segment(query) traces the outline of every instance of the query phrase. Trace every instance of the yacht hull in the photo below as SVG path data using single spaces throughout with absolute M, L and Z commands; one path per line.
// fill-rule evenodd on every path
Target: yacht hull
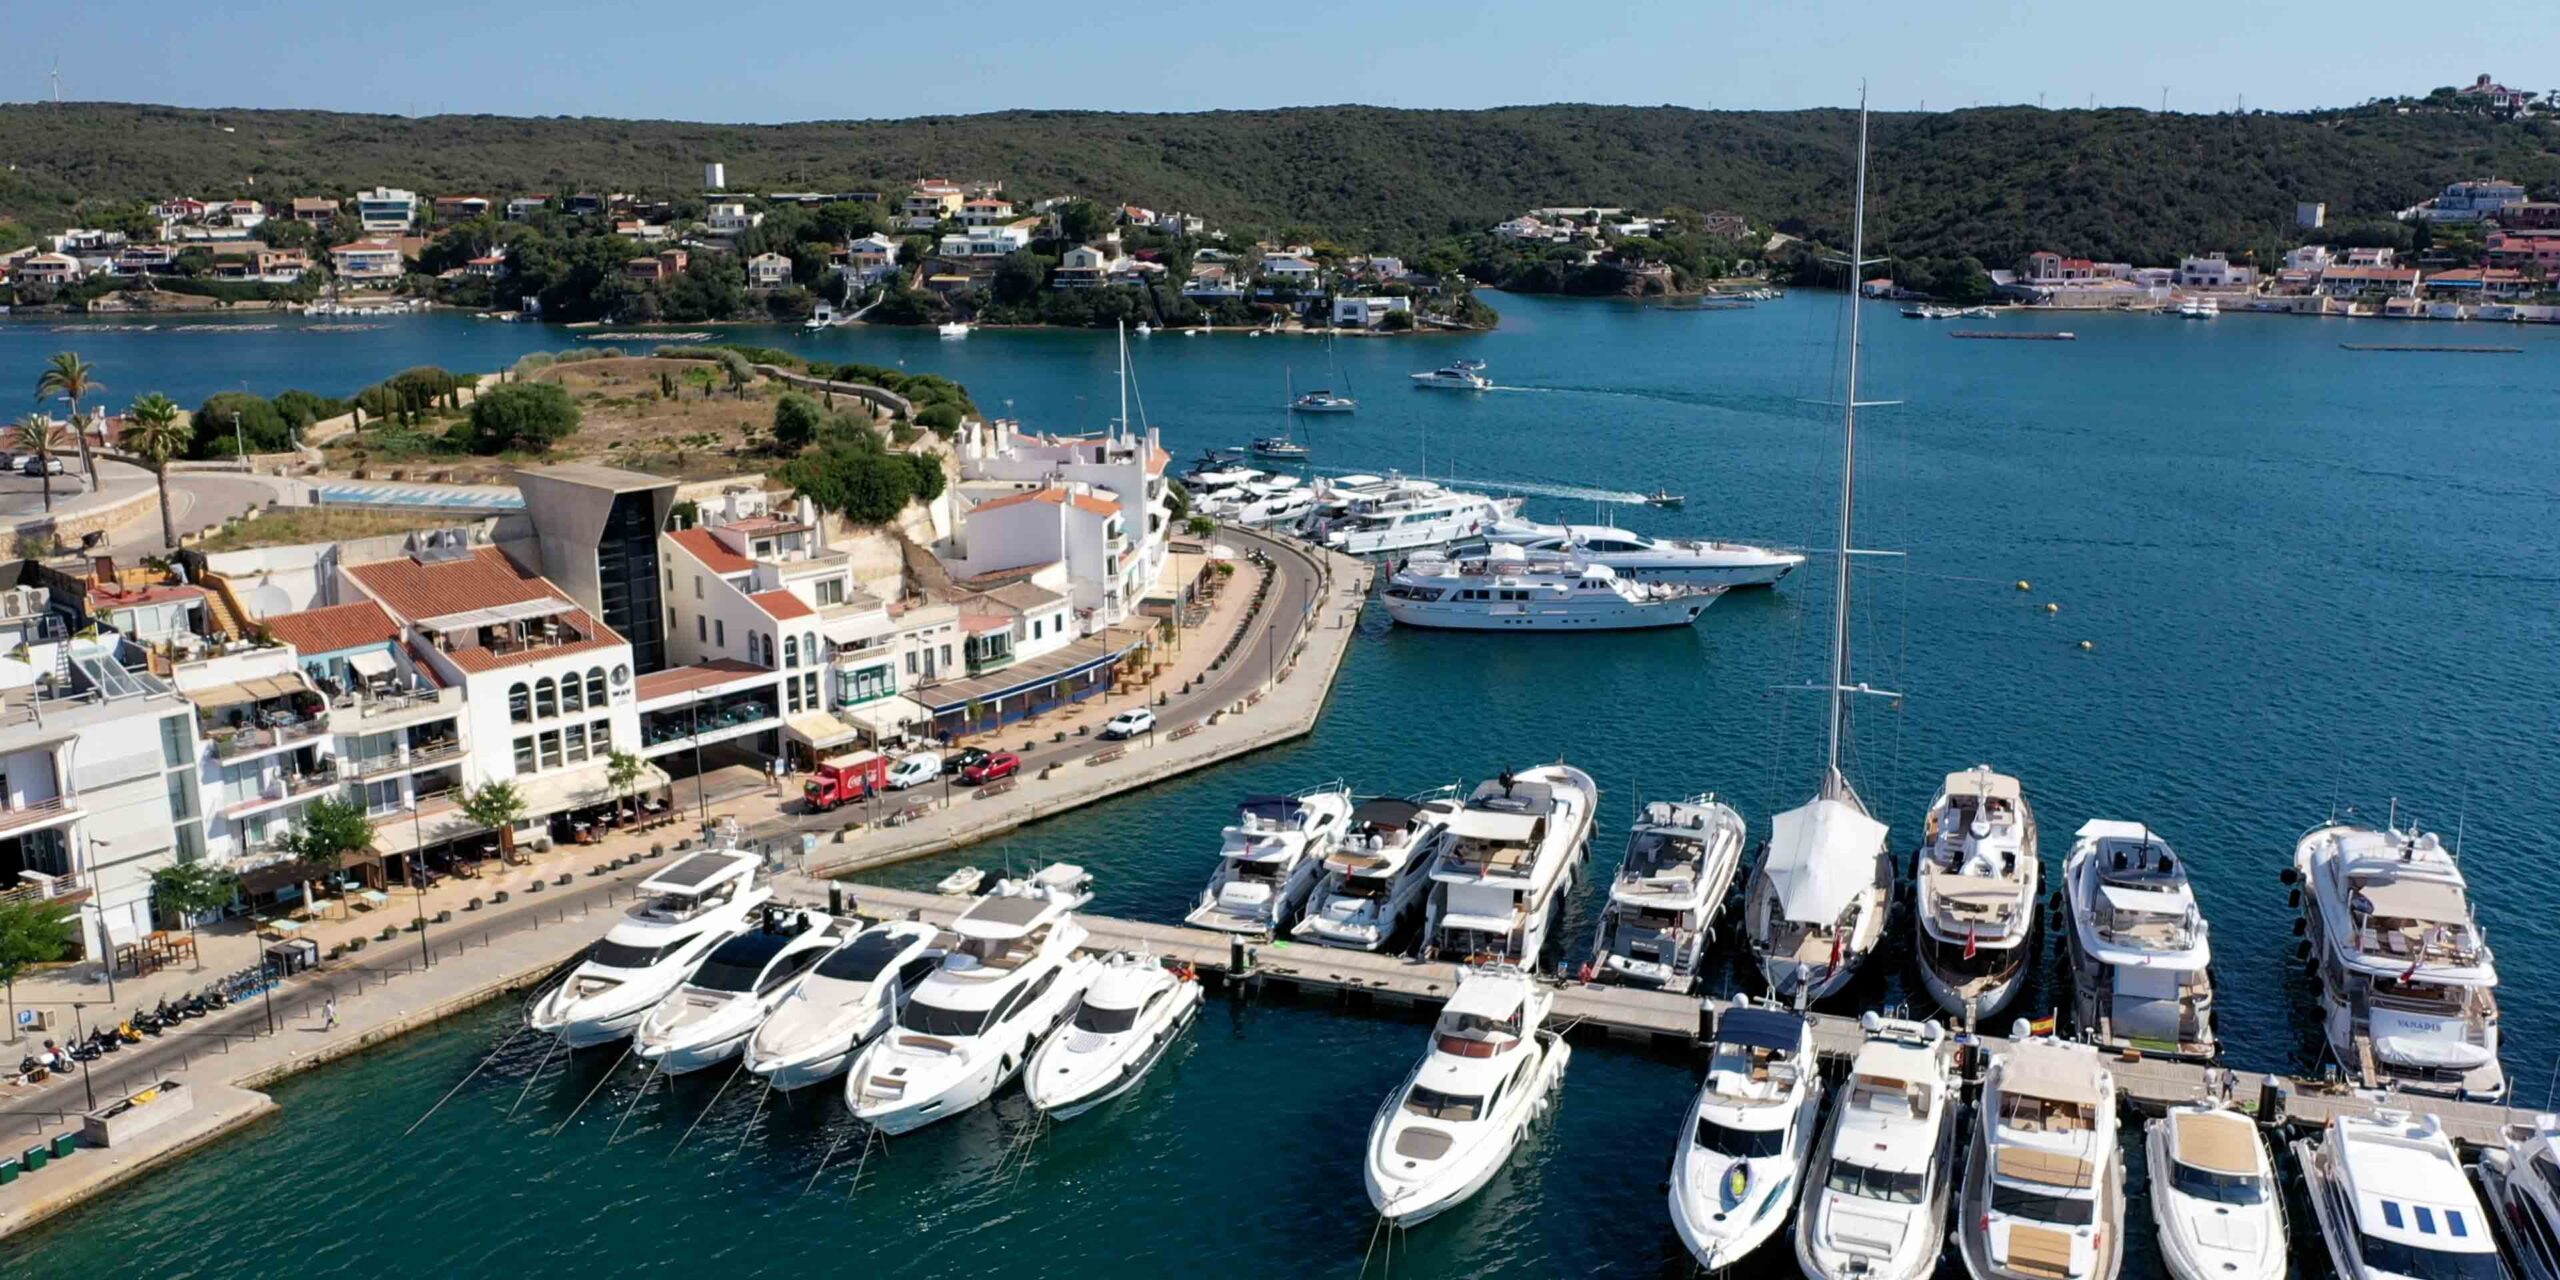
M 2027 944 L 2022 944 L 2003 971 L 1984 977 L 1969 978 L 1944 972 L 1923 956 L 1918 964 L 1925 989 L 1942 1011 L 1960 1018 L 1967 1014 L 1966 1000 L 1969 993 L 1976 1003 L 1972 1013 L 1976 1027 L 1985 1024 L 2008 1007 L 2025 985 Z
M 2207 1250 L 2175 1218 L 2172 1197 L 2160 1190 L 2168 1186 L 2172 1165 L 2163 1133 L 2155 1122 L 2146 1136 L 2145 1157 L 2150 1180 L 2152 1213 L 2162 1261 L 2173 1280 L 2284 1280 L 2290 1260 L 2280 1208 L 2282 1195 L 2273 1196 L 2262 1207 L 2271 1221 L 2266 1224 L 2272 1245 L 2252 1260 L 2245 1252 L 2229 1249 Z M 2485 1160 L 2480 1168 L 2483 1184 L 2489 1180 L 2489 1166 Z M 2231 1211 L 2221 1206 L 2212 1207 L 2223 1216 Z M 2221 1228 L 2225 1234 L 2232 1234 L 2228 1225 Z
M 1970 1150 L 1965 1177 L 1965 1190 L 1955 1229 L 1965 1270 L 1972 1280 L 2051 1280 L 2051 1273 L 2005 1267 L 1992 1261 L 1989 1243 L 1981 1226 L 1989 1196 L 1989 1167 L 1991 1155 L 1981 1134 L 1976 1133 Z M 2083 1280 L 2117 1280 L 2121 1270 L 2126 1204 L 2122 1160 L 2111 1157 L 2104 1162 L 2104 1181 L 2099 1194 L 2097 1227 L 2101 1235 L 2094 1267 Z
M 1581 632 L 1688 626 L 1720 597 L 1711 593 L 1637 602 L 1612 599 L 1553 604 L 1496 604 L 1471 608 L 1450 602 L 1426 602 L 1408 598 L 1382 597 L 1388 615 L 1399 624 L 1429 629 L 1500 631 Z
M 1708 1206 L 1718 1203 L 1714 1184 L 1722 1182 L 1735 1162 L 1716 1160 L 1693 1165 L 1689 1159 L 1677 1159 L 1668 1191 L 1669 1211 L 1677 1234 L 1698 1264 L 1710 1272 L 1730 1267 L 1756 1251 L 1792 1222 L 1803 1169 L 1802 1159 L 1781 1156 L 1743 1162 L 1751 1167 L 1748 1196 L 1761 1206 L 1738 1229 L 1727 1233 L 1717 1219 L 1729 1217 L 1730 1209 L 1720 1214 Z M 1820 1089 L 1810 1089 L 1791 1120 L 1789 1147 L 1798 1154 L 1808 1149 L 1823 1097 Z M 1682 1135 L 1684 1157 L 1694 1157 L 1688 1132 L 1699 1114 L 1693 1109 Z M 1709 1180 L 1706 1187 L 1689 1185 L 1697 1177 Z
M 1058 1044 L 1059 1031 L 1034 1057 L 1025 1078 L 1026 1092 L 1035 1107 L 1054 1120 L 1071 1120 L 1133 1091 L 1187 1029 L 1196 1016 L 1202 997 L 1197 983 L 1184 983 L 1177 997 L 1182 1004 L 1162 1018 L 1143 1047 L 1119 1063 L 1107 1075 L 1079 1077 L 1061 1088 L 1046 1083 L 1056 1076 L 1049 1044 Z
M 1382 1182 L 1377 1171 L 1378 1125 L 1372 1124 L 1370 1157 L 1364 1161 L 1364 1185 L 1372 1206 L 1389 1224 L 1411 1227 L 1459 1206 L 1479 1192 L 1510 1161 L 1522 1136 L 1550 1110 L 1571 1054 L 1570 1046 L 1551 1033 L 1540 1032 L 1538 1038 L 1542 1056 L 1537 1071 L 1539 1082 L 1513 1112 L 1506 1132 L 1471 1149 L 1464 1172 L 1453 1171 L 1441 1179 L 1394 1186 Z
M 747 1029 L 712 1040 L 673 1047 L 654 1055 L 642 1054 L 645 1061 L 653 1061 L 660 1074 L 673 1076 L 691 1073 L 731 1060 L 739 1055 L 751 1031 Z
M 859 1049 L 857 1044 L 813 1058 L 777 1064 L 765 1063 L 750 1063 L 751 1072 L 763 1077 L 771 1088 L 786 1093 L 827 1082 L 843 1074 L 850 1066 Z

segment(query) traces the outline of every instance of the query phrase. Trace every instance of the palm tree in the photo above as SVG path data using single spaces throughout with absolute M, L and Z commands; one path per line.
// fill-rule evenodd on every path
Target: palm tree
M 39 412 L 30 414 L 9 432 L 9 442 L 13 450 L 33 456 L 41 479 L 44 510 L 49 514 L 53 508 L 51 478 L 54 468 L 53 461 L 66 447 L 63 430 L 47 416 Z
M 80 402 L 92 393 L 106 389 L 95 378 L 95 369 L 75 352 L 66 351 L 54 354 L 37 382 L 36 397 L 38 402 L 55 395 L 67 400 L 83 469 L 91 492 L 97 491 L 97 472 L 88 445 L 87 434 L 80 426 Z
M 169 462 L 185 451 L 192 442 L 192 427 L 179 423 L 179 407 L 163 394 L 154 391 L 136 400 L 129 412 L 129 424 L 120 439 L 125 451 L 142 460 L 155 476 L 164 531 L 164 546 L 175 548 L 178 544 L 169 498 L 166 469 Z

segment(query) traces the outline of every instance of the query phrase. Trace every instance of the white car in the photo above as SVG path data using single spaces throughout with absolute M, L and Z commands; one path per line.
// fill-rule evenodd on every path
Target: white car
M 24 475 L 35 476 L 47 474 L 59 476 L 65 474 L 65 468 L 60 458 L 56 457 L 28 454 L 21 455 L 16 468 Z
M 931 781 L 940 776 L 943 767 L 940 755 L 930 752 L 919 752 L 901 758 L 892 765 L 886 775 L 886 785 L 891 790 L 903 790 Z
M 1156 718 L 1153 711 L 1141 708 L 1125 711 L 1112 717 L 1102 729 L 1100 736 L 1107 740 L 1127 739 L 1153 730 L 1156 724 Z

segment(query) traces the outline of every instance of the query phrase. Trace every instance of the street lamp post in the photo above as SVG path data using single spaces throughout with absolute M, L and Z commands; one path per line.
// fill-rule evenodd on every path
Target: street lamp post
M 410 780 L 413 824 L 413 847 L 408 856 L 407 866 L 415 903 L 417 929 L 422 953 L 422 967 L 432 967 L 432 955 L 429 949 L 426 932 L 427 926 L 423 911 L 423 838 L 422 817 L 415 792 L 415 777 Z
M 699 823 L 702 830 L 708 831 L 707 785 L 704 776 L 700 722 L 700 703 L 698 698 L 689 706 L 693 760 L 696 772 Z
M 88 1110 L 95 1111 L 96 1105 L 92 1080 L 90 1058 L 80 1058 L 83 1085 Z M 73 1044 L 75 1053 L 86 1041 L 85 1023 L 81 1015 L 86 1006 L 80 1002 L 73 1002 L 75 1020 L 75 1040 Z
M 112 942 L 107 930 L 103 907 L 93 902 L 85 905 L 96 912 L 101 965 L 107 985 L 110 1003 L 117 1003 L 115 979 L 115 961 Z

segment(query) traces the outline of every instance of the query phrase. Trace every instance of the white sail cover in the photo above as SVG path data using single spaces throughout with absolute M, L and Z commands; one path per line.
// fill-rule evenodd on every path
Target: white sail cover
M 1836 921 L 1856 895 L 1874 883 L 1876 860 L 1888 828 L 1847 800 L 1818 797 L 1804 805 L 1776 816 L 1763 867 L 1785 918 L 1799 924 L 1828 925 Z

